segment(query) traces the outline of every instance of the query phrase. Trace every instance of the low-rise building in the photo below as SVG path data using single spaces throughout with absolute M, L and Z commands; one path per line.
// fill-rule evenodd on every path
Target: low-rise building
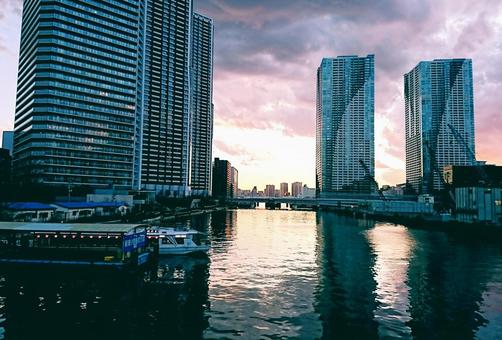
M 476 186 L 471 187 L 461 187 L 455 188 L 455 208 L 456 218 L 458 222 L 473 223 L 480 222 L 485 223 L 502 225 L 502 188 L 491 188 Z
M 134 204 L 134 196 L 130 194 L 127 190 L 118 190 L 100 189 L 96 189 L 93 194 L 87 194 L 86 200 L 89 202 L 101 203 L 106 202 L 115 202 L 126 203 L 131 208 Z
M 306 198 L 315 198 L 316 196 L 316 189 L 314 188 L 310 188 L 305 184 L 302 189 L 302 191 L 299 196 L 299 197 Z
M 455 210 L 456 220 L 460 222 L 471 223 L 477 223 L 477 222 L 502 225 L 502 166 L 488 165 L 478 165 L 474 166 L 447 166 L 444 170 L 444 176 L 445 180 L 450 186 L 455 198 Z
M 103 216 L 124 215 L 129 211 L 129 206 L 124 202 L 58 202 L 53 205 L 56 209 L 56 214 L 64 220 L 67 221 L 96 216 Z
M 54 206 L 47 204 L 36 202 L 15 202 L 6 204 L 5 208 L 9 212 L 11 216 L 14 221 L 29 222 L 46 222 L 51 220 L 54 216 L 56 209 Z

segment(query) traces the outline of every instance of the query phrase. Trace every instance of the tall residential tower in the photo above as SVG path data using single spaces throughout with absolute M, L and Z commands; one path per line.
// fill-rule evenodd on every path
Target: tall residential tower
M 96 1 L 62 0 L 56 1 L 24 0 L 13 157 L 16 176 L 22 179 L 53 185 L 67 185 L 149 190 L 168 195 L 181 196 L 189 194 L 191 184 L 204 195 L 210 192 L 212 137 L 212 52 L 213 37 L 211 20 L 193 13 L 192 0 L 130 0 Z
M 16 175 L 20 179 L 55 185 L 68 185 L 113 186 L 127 188 L 132 187 L 138 68 L 138 51 L 140 27 L 140 1 L 58 1 L 24 0 L 19 62 L 13 161 Z
M 369 55 L 365 57 L 351 56 L 344 56 L 323 59 L 317 73 L 316 138 L 316 190 L 322 197 L 338 192 L 368 193 L 372 191 L 371 183 L 368 179 L 361 161 L 365 163 L 371 175 L 374 176 L 374 55 Z
M 198 14 L 194 13 L 192 25 L 192 40 L 190 77 L 191 81 L 190 87 L 191 93 L 191 146 L 190 185 L 193 195 L 201 195 L 206 196 L 211 194 L 211 174 L 213 123 L 213 105 L 212 101 L 213 77 L 213 23 L 211 19 Z
M 189 78 L 190 72 L 190 26 L 192 18 L 191 0 L 147 0 L 143 78 L 143 94 L 141 99 L 143 108 L 142 116 L 142 141 L 141 150 L 136 153 L 136 157 L 141 157 L 140 168 L 140 179 L 137 183 L 139 189 L 151 190 L 168 195 L 181 196 L 187 195 L 189 190 L 190 106 Z
M 453 134 L 455 130 L 460 134 L 471 150 L 475 153 L 475 144 L 473 96 L 472 61 L 468 59 L 438 59 L 431 61 L 422 61 L 410 72 L 404 75 L 404 80 L 406 135 L 406 179 L 418 193 L 431 193 L 435 190 L 441 189 L 441 181 L 439 176 L 445 165 L 472 165 L 464 145 L 456 140 Z

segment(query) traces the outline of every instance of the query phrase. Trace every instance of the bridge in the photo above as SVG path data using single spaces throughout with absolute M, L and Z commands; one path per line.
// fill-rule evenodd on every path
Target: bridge
M 432 213 L 433 209 L 433 203 L 416 201 L 416 197 L 407 196 L 387 197 L 385 201 L 374 195 L 342 194 L 335 197 L 323 198 L 282 197 L 240 197 L 229 200 L 229 203 L 239 206 L 256 207 L 260 203 L 265 203 L 266 207 L 274 209 L 279 208 L 281 204 L 285 204 L 289 207 L 330 208 L 337 209 L 353 209 L 377 213 L 391 213 L 414 214 Z

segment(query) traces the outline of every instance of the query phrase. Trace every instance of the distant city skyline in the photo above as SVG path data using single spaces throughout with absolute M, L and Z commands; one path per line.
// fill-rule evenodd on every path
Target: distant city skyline
M 498 1 L 430 1 L 406 3 L 391 0 L 387 6 L 347 2 L 338 6 L 304 1 L 228 1 L 194 0 L 195 10 L 214 19 L 215 29 L 215 123 L 213 156 L 228 159 L 240 170 L 240 187 L 264 186 L 268 183 L 300 180 L 312 187 L 314 183 L 315 129 L 315 70 L 321 58 L 349 54 L 375 54 L 375 134 L 376 178 L 381 185 L 403 182 L 405 177 L 403 75 L 420 61 L 441 58 L 469 58 L 473 59 L 474 101 L 477 158 L 492 163 L 502 163 L 502 155 L 495 146 L 502 135 L 502 125 L 498 108 L 501 104 L 502 78 L 501 68 L 502 52 L 498 37 L 502 30 L 502 4 Z M 7 0 L 0 3 L 0 68 L 3 78 L 0 88 L 0 130 L 11 130 L 13 126 L 20 27 L 20 0 Z

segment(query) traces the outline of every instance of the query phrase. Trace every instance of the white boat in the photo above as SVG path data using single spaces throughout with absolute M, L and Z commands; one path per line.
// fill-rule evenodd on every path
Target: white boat
M 151 243 L 158 245 L 158 255 L 184 255 L 194 253 L 207 253 L 210 248 L 210 245 L 201 239 L 204 234 L 196 230 L 191 229 L 185 230 L 178 230 L 174 228 L 168 228 L 161 227 L 152 229 L 147 232 L 147 236 Z

